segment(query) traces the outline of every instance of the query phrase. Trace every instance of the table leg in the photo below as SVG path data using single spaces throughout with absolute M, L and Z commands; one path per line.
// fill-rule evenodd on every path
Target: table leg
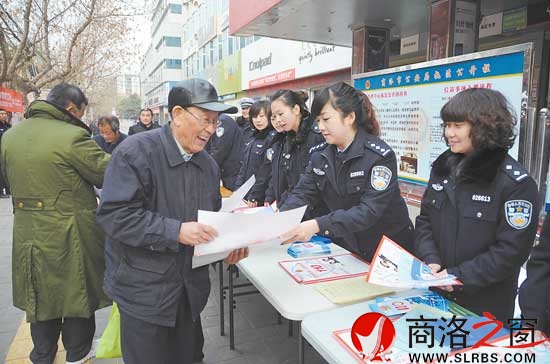
M 224 328 L 224 289 L 223 284 L 224 286 L 223 271 L 223 261 L 220 261 L 218 265 L 219 283 L 219 290 L 220 312 L 220 335 L 223 336 L 225 335 Z
M 228 293 L 229 315 L 229 326 L 230 346 L 230 350 L 235 350 L 234 337 L 234 302 L 233 281 L 234 265 L 229 265 L 229 282 L 228 287 L 229 295 Z
M 304 364 L 304 338 L 302 337 L 301 328 L 301 322 L 300 320 L 298 327 L 298 363 L 300 364 Z

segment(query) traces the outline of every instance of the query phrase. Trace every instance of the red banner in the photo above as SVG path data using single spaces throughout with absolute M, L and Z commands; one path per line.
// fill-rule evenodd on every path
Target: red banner
M 23 95 L 20 93 L 10 89 L 2 87 L 0 87 L 0 109 L 12 112 L 24 112 L 23 99 Z

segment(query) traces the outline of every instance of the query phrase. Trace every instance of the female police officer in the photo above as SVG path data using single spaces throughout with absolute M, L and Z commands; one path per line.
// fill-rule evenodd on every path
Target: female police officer
M 515 138 L 514 128 L 516 121 L 504 96 L 496 91 L 485 89 L 469 89 L 459 93 L 446 103 L 440 112 L 444 127 L 444 138 L 450 149 L 441 154 L 433 164 L 430 179 L 421 203 L 421 212 L 416 221 L 415 247 L 417 256 L 431 266 L 433 271 L 444 275 L 448 273 L 454 274 L 465 285 L 443 287 L 456 302 L 478 314 L 487 311 L 503 322 L 513 316 L 518 274 L 531 249 L 537 228 L 539 205 L 537 198 L 537 186 L 526 170 L 507 153 L 513 145 Z
M 371 260 L 383 233 L 411 251 L 413 239 L 413 229 L 405 203 L 400 194 L 397 179 L 397 165 L 395 155 L 391 148 L 378 137 L 380 131 L 371 103 L 363 93 L 344 83 L 337 83 L 319 92 L 314 101 L 312 108 L 313 115 L 318 116 L 319 127 L 329 146 L 325 149 L 313 154 L 310 165 L 298 184 L 281 207 L 282 211 L 322 200 L 331 212 L 312 220 L 306 221 L 285 236 L 287 242 L 296 241 L 307 241 L 314 234 L 319 232 L 346 248 L 361 254 L 366 260 Z
M 279 194 L 277 203 L 280 207 L 287 195 L 298 182 L 301 174 L 303 174 L 309 162 L 312 152 L 323 147 L 325 143 L 317 124 L 310 114 L 305 103 L 307 100 L 307 94 L 296 92 L 289 90 L 280 90 L 275 92 L 271 99 L 271 109 L 275 121 L 286 134 L 285 141 L 280 146 L 276 167 L 281 175 L 278 181 L 278 185 Z M 310 205 L 307 214 L 312 216 L 318 213 L 320 209 L 318 205 Z

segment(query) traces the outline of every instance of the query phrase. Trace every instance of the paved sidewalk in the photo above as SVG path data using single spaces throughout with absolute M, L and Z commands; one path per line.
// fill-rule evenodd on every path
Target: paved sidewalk
M 202 315 L 202 320 L 205 337 L 205 364 L 290 364 L 297 363 L 297 323 L 294 324 L 294 337 L 288 337 L 288 321 L 284 320 L 281 325 L 277 324 L 277 313 L 260 294 L 236 297 L 237 307 L 235 315 L 236 351 L 229 350 L 228 323 L 228 308 L 227 301 L 224 306 L 226 310 L 226 336 L 219 336 L 219 309 L 218 274 L 211 269 L 212 289 L 208 303 Z M 0 364 L 4 362 L 16 333 L 23 319 L 23 313 L 12 306 L 11 273 L 11 242 L 13 221 L 11 199 L 0 199 Z M 100 336 L 108 320 L 110 307 L 96 312 L 97 327 L 96 336 Z M 306 364 L 321 364 L 325 362 L 309 345 L 305 345 L 305 358 Z M 94 360 L 93 363 L 111 364 L 123 362 L 120 360 Z M 244 283 L 242 277 L 237 283 Z M 21 331 L 26 331 L 22 326 Z M 225 275 L 227 281 L 227 271 Z M 60 363 L 64 361 L 55 361 Z

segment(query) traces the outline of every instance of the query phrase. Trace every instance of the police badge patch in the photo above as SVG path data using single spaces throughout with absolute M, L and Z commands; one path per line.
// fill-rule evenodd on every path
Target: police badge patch
M 272 161 L 273 156 L 274 152 L 272 148 L 269 148 L 266 152 L 267 159 L 270 161 Z
M 386 189 L 391 181 L 392 173 L 390 169 L 384 166 L 376 166 L 372 168 L 371 177 L 371 185 L 375 190 L 382 191 Z
M 220 126 L 220 128 L 219 126 L 216 130 L 216 134 L 219 139 L 222 135 L 223 137 L 224 132 L 224 128 Z
M 320 176 L 321 176 L 325 175 L 325 171 L 322 170 L 317 168 L 313 168 L 314 173 Z
M 524 228 L 528 226 L 530 222 L 532 214 L 532 205 L 529 201 L 523 200 L 511 200 L 505 202 L 506 219 L 509 225 L 514 228 L 519 230 Z

